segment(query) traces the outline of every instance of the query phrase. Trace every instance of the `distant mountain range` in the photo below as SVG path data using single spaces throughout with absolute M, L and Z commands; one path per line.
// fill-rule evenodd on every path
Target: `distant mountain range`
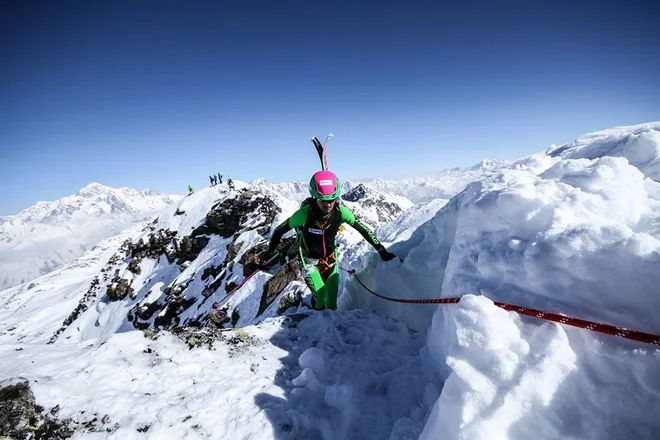
M 91 183 L 73 195 L 51 202 L 40 202 L 16 215 L 0 217 L 0 290 L 20 284 L 47 273 L 75 260 L 103 239 L 114 235 L 135 224 L 151 219 L 169 205 L 179 200 L 182 196 L 174 195 L 163 195 L 151 190 L 140 191 L 128 188 L 115 189 L 96 183 Z

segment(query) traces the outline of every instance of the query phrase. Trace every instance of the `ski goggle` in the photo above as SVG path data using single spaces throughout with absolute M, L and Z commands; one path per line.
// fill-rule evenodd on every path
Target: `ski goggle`
M 318 199 L 317 201 L 324 205 L 330 205 L 336 202 L 337 201 L 336 197 L 335 199 L 328 200 L 324 200 Z

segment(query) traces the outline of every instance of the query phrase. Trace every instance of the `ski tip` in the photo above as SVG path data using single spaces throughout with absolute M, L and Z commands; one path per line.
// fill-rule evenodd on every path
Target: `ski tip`
M 328 137 L 334 137 L 334 134 L 330 133 L 329 132 Z

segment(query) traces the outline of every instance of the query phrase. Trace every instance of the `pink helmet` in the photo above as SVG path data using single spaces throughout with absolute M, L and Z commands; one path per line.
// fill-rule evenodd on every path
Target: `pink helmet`
M 333 200 L 338 198 L 340 194 L 340 181 L 333 172 L 325 170 L 316 172 L 312 177 L 310 181 L 310 193 L 312 197 L 318 200 Z

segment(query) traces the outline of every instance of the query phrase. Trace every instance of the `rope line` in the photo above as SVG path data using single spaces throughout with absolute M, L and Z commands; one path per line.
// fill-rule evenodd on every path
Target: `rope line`
M 658 346 L 660 346 L 660 335 L 638 331 L 596 322 L 581 319 L 559 314 L 519 306 L 501 302 L 494 301 L 495 305 L 505 310 L 510 311 L 540 319 L 559 323 L 619 337 Z M 461 298 L 440 298 L 418 299 L 402 299 L 385 296 L 374 291 L 366 286 L 355 273 L 356 270 L 340 268 L 344 271 L 353 276 L 362 287 L 370 293 L 375 296 L 388 301 L 400 303 L 419 304 L 455 304 L 459 302 Z

